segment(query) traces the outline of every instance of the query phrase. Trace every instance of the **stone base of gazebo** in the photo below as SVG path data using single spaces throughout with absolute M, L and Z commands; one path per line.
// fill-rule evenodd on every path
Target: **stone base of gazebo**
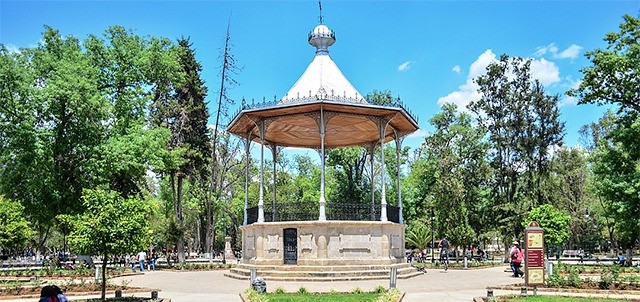
M 293 280 L 314 280 L 323 276 L 333 280 L 380 279 L 388 278 L 391 266 L 399 268 L 399 272 L 415 272 L 404 264 L 404 237 L 405 225 L 391 222 L 369 221 L 295 221 L 293 222 L 275 222 L 255 223 L 241 227 L 243 235 L 241 265 L 230 273 L 239 277 L 246 275 L 247 271 L 255 269 L 259 276 L 271 279 L 275 277 Z

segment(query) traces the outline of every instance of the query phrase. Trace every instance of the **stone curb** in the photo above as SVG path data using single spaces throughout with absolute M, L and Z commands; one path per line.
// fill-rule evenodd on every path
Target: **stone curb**
M 38 294 L 30 294 L 28 295 L 14 295 L 0 296 L 0 300 L 14 300 L 23 299 L 38 298 L 41 296 Z M 64 294 L 69 297 L 78 297 L 96 295 L 101 295 L 101 291 L 94 291 L 90 292 L 70 292 Z M 122 291 L 123 295 L 127 294 L 131 294 L 149 292 L 156 291 L 160 292 L 160 289 L 154 289 L 140 288 L 138 289 L 130 289 Z M 106 293 L 108 295 L 115 295 L 115 290 L 107 290 Z

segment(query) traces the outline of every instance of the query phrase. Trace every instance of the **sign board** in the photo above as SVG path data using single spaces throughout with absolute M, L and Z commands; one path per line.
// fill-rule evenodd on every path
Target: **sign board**
M 545 277 L 544 270 L 544 231 L 536 221 L 530 222 L 525 230 L 525 284 L 526 286 L 539 285 L 543 285 Z

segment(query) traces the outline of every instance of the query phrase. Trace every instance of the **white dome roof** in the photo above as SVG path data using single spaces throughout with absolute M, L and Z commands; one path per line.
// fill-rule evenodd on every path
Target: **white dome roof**
M 314 34 L 327 34 L 331 33 L 331 30 L 326 26 L 322 24 L 321 24 L 317 26 L 316 26 L 312 32 Z
M 280 101 L 280 103 L 294 103 L 315 100 L 326 100 L 367 104 L 367 102 L 363 97 L 353 86 L 342 73 L 329 55 L 328 49 L 335 41 L 335 34 L 326 26 L 320 23 L 309 35 L 309 44 L 317 48 L 316 55 L 303 74 Z

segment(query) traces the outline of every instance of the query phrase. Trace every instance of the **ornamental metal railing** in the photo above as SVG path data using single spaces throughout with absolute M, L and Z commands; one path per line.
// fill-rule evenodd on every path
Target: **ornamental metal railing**
M 343 95 L 335 94 L 332 90 L 331 94 L 326 93 L 322 96 L 316 95 L 305 96 L 285 97 L 286 102 L 282 103 L 275 95 L 273 101 L 268 101 L 265 97 L 260 101 L 256 102 L 253 98 L 250 103 L 243 98 L 240 106 L 233 116 L 236 117 L 244 110 L 258 109 L 274 107 L 281 105 L 289 105 L 321 100 L 346 101 L 350 103 L 361 103 L 363 99 L 366 99 L 366 96 L 348 96 L 343 93 Z M 414 121 L 418 122 L 418 118 L 416 114 L 413 113 L 399 97 L 393 98 L 390 102 L 382 106 L 383 107 L 399 108 L 405 111 Z M 367 100 L 371 104 L 375 102 Z
M 376 205 L 372 211 L 371 204 L 345 203 L 335 203 L 326 203 L 326 220 L 357 221 L 379 221 L 380 217 L 381 205 Z M 268 208 L 264 210 L 264 218 L 265 222 L 302 221 L 313 221 L 318 220 L 319 214 L 319 207 L 318 203 L 288 203 L 284 204 L 277 204 L 275 214 L 272 209 Z M 395 206 L 387 205 L 387 219 L 392 222 L 399 223 L 399 208 Z M 252 224 L 258 221 L 258 207 L 257 206 L 247 209 L 247 223 Z

